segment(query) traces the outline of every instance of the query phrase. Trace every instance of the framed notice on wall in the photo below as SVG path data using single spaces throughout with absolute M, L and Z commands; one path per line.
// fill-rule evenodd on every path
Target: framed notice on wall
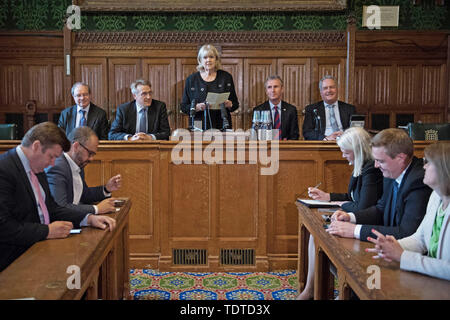
M 80 6 L 82 11 L 120 11 L 124 12 L 129 11 L 137 12 L 166 11 L 196 12 L 219 11 L 308 11 L 331 10 L 343 10 L 347 7 L 346 0 L 320 0 L 316 1 L 306 0 L 284 0 L 280 1 L 274 0 L 209 0 L 201 2 L 197 0 L 124 0 L 120 1 L 116 0 L 72 0 L 73 4 Z

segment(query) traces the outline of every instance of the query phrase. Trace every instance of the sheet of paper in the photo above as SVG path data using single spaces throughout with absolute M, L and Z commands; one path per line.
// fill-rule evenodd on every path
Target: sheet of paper
M 314 207 L 339 207 L 339 205 L 335 202 L 322 201 L 309 199 L 302 199 L 298 198 L 297 201 L 301 202 L 309 206 Z
M 228 98 L 230 93 L 228 92 L 222 93 L 218 93 L 208 92 L 206 100 L 209 104 L 211 109 L 213 110 L 220 109 L 220 104 L 225 102 Z

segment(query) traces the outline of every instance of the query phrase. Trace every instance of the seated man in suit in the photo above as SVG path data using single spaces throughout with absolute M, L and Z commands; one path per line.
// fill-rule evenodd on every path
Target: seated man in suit
M 101 214 L 115 211 L 114 202 L 115 198 L 111 198 L 111 192 L 120 189 L 121 183 L 121 174 L 117 175 L 109 179 L 105 186 L 88 187 L 85 181 L 84 174 L 84 167 L 92 161 L 97 151 L 99 141 L 94 131 L 88 127 L 79 127 L 72 131 L 68 138 L 71 142 L 71 149 L 56 159 L 55 165 L 46 169 L 47 178 L 49 183 L 51 193 L 58 205 L 76 210 L 84 213 Z M 101 201 L 98 205 L 93 205 L 93 203 Z
M 94 130 L 100 140 L 107 140 L 109 127 L 106 112 L 101 108 L 91 103 L 91 96 L 90 98 L 91 91 L 88 85 L 77 81 L 72 87 L 71 92 L 76 105 L 66 108 L 61 113 L 58 122 L 58 126 L 65 130 L 67 137 L 74 128 L 81 126 L 88 126 Z
M 269 100 L 254 108 L 253 111 L 271 111 L 273 129 L 278 129 L 278 139 L 285 140 L 299 140 L 299 131 L 297 113 L 296 107 L 286 102 L 281 100 L 283 92 L 283 81 L 278 75 L 268 77 L 265 84 L 266 93 L 269 99 Z
M 368 237 L 374 238 L 377 236 L 372 231 L 373 229 L 384 235 L 391 235 L 399 239 L 413 234 L 420 224 L 425 214 L 429 197 L 432 191 L 428 186 L 423 183 L 424 176 L 423 161 L 413 155 L 413 143 L 405 131 L 401 129 L 390 128 L 379 132 L 372 140 L 372 153 L 376 167 L 382 171 L 384 177 L 383 184 L 383 195 L 375 206 L 352 213 L 339 210 L 332 215 L 332 222 L 327 230 L 331 234 L 349 238 L 355 238 L 366 241 Z
M 68 151 L 70 147 L 70 143 L 67 139 L 62 129 L 58 128 L 56 124 L 49 122 L 45 122 L 34 126 L 26 133 L 20 145 L 0 155 L 0 272 L 4 269 L 36 242 L 47 239 L 63 238 L 67 237 L 73 227 L 90 226 L 102 229 L 108 228 L 112 231 L 115 226 L 115 220 L 109 217 L 82 213 L 66 208 L 58 206 L 51 195 L 44 169 L 50 165 L 54 164 L 55 159 L 60 156 L 63 150 Z
M 343 131 L 350 126 L 350 118 L 355 112 L 355 107 L 351 105 L 338 100 L 338 90 L 336 81 L 332 76 L 326 75 L 319 82 L 319 86 L 320 94 L 323 100 L 317 103 L 305 107 L 305 115 L 303 125 L 303 135 L 305 140 L 334 140 L 343 133 Z
M 146 80 L 138 80 L 130 85 L 132 93 L 135 100 L 120 105 L 117 109 L 116 117 L 111 126 L 109 137 L 110 140 L 126 140 L 130 141 L 141 140 L 168 140 L 170 135 L 170 128 L 168 120 L 167 112 L 165 103 L 152 99 L 152 91 L 150 82 Z

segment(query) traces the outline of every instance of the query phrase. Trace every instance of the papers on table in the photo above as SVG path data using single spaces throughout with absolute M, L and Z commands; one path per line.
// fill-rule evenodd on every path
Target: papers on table
M 321 201 L 317 200 L 307 199 L 301 199 L 299 198 L 296 200 L 307 206 L 310 208 L 339 208 L 339 204 L 334 202 Z
M 220 104 L 225 102 L 228 98 L 230 94 L 229 92 L 223 93 L 218 93 L 208 92 L 206 100 L 208 102 L 210 110 L 215 110 L 220 109 Z

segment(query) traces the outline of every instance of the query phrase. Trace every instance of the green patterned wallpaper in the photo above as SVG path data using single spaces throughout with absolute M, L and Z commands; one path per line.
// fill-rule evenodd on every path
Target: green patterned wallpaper
M 231 31 L 312 30 L 346 30 L 346 17 L 350 12 L 356 16 L 358 29 L 361 29 L 362 5 L 400 5 L 399 30 L 450 30 L 450 0 L 445 0 L 445 6 L 428 5 L 432 0 L 423 0 L 424 5 L 413 6 L 411 0 L 374 0 L 370 1 L 358 0 L 348 0 L 348 10 L 341 12 L 256 12 L 212 13 L 207 12 L 195 13 L 82 13 L 81 25 L 83 30 L 119 31 L 124 30 L 179 31 Z M 0 30 L 61 30 L 66 12 L 67 7 L 71 4 L 71 0 L 0 0 Z

